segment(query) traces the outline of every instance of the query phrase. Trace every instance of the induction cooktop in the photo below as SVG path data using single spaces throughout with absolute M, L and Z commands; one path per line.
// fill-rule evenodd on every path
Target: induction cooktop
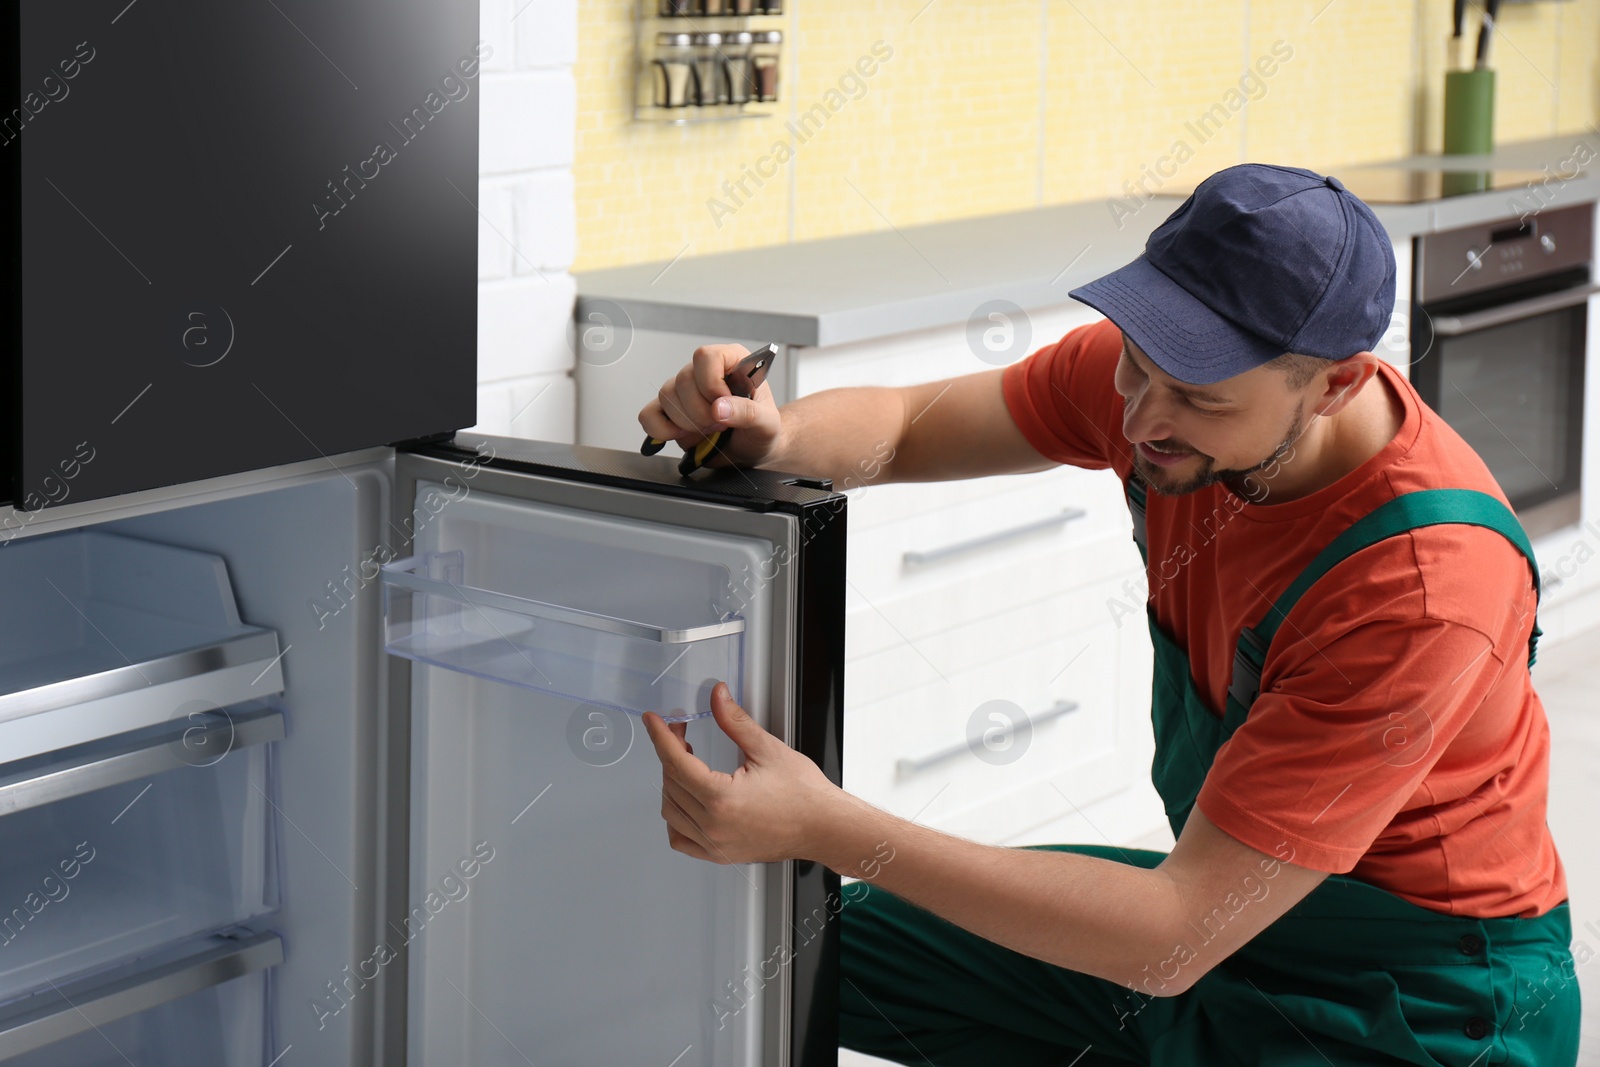
M 1502 169 L 1478 170 L 1439 168 L 1416 169 L 1378 166 L 1356 166 L 1330 171 L 1348 190 L 1369 204 L 1414 204 L 1432 202 L 1452 197 L 1499 191 L 1523 191 L 1551 178 L 1547 172 L 1523 169 Z M 1194 183 L 1166 185 L 1160 189 L 1160 196 L 1188 197 L 1194 190 Z M 1576 176 L 1563 173 L 1560 177 L 1567 179 Z
M 1369 166 L 1340 169 L 1332 172 L 1349 190 L 1364 201 L 1375 204 L 1414 204 L 1486 192 L 1526 189 L 1545 180 L 1549 176 L 1541 171 L 1514 169 L 1474 170 L 1437 168 L 1423 169 L 1407 169 Z

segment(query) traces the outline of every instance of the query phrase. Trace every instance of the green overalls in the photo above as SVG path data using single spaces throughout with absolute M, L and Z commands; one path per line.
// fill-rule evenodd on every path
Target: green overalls
M 1567 902 L 1533 919 L 1456 917 L 1432 911 L 1349 876 L 1331 875 L 1277 921 L 1177 996 L 1159 997 L 1011 952 L 874 888 L 841 909 L 841 1045 L 909 1065 L 1094 1065 L 1132 1063 L 1174 1067 L 1378 1065 L 1569 1067 L 1577 1063 L 1579 999 Z M 1534 564 L 1531 548 L 1516 518 L 1492 496 L 1467 490 L 1432 490 L 1404 495 L 1358 521 L 1320 553 L 1255 627 L 1247 628 L 1239 639 L 1225 716 L 1213 715 L 1194 685 L 1186 653 L 1149 617 L 1155 660 L 1152 709 L 1156 749 L 1151 773 L 1175 836 L 1179 835 L 1219 747 L 1247 717 L 1273 635 L 1299 597 L 1338 561 L 1386 537 L 1428 524 L 1468 523 L 1502 532 Z M 1092 845 L 1041 846 L 1152 868 L 1166 858 L 1165 852 Z M 1144 555 L 1144 487 L 1135 480 L 1127 486 L 1136 539 Z

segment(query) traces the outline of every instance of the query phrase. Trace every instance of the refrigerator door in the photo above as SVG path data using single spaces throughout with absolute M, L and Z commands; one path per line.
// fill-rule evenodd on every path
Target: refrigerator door
M 286 0 L 258 3 L 86 1 L 8 4 L 0 16 L 0 67 L 20 104 L 0 125 L 0 229 L 9 338 L 0 355 L 0 404 L 8 431 L 0 437 L 0 497 L 29 512 L 451 432 L 474 421 L 479 68 L 493 50 L 479 39 L 477 0 Z
M 661 769 L 638 716 L 647 710 L 685 721 L 697 755 L 719 770 L 736 770 L 741 755 L 708 717 L 711 686 L 724 680 L 751 715 L 839 780 L 843 683 L 844 497 L 820 483 L 768 471 L 713 471 L 680 479 L 673 459 L 557 444 L 462 435 L 397 456 L 394 524 L 413 552 L 382 570 L 391 679 L 389 855 L 388 922 L 371 971 L 385 971 L 384 1049 L 406 1042 L 408 1063 L 814 1065 L 836 1062 L 838 876 L 814 864 L 717 865 L 672 852 L 661 816 Z

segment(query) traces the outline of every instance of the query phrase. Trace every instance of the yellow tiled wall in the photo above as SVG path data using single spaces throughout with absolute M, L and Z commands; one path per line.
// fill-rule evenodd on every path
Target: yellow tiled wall
M 671 127 L 632 122 L 632 0 L 580 0 L 576 176 L 579 271 L 1105 197 L 1132 211 L 1154 191 L 1191 186 L 1220 167 L 1244 160 L 1284 162 L 1321 169 L 1439 149 L 1442 78 L 1449 54 L 1447 0 L 1026 0 L 790 0 L 788 14 L 766 22 L 785 31 L 782 101 L 774 118 Z M 1502 142 L 1592 129 L 1600 117 L 1600 0 L 1549 0 L 1503 7 L 1491 61 L 1498 74 L 1496 137 Z

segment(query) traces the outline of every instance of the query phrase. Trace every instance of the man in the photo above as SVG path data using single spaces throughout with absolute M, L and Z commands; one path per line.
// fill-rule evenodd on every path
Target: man
M 712 427 L 737 427 L 728 461 L 838 477 L 882 439 L 895 449 L 881 481 L 943 479 L 1037 470 L 1058 462 L 1115 470 L 1124 482 L 1150 581 L 1149 622 L 1155 654 L 1153 775 L 1177 839 L 1170 853 L 1088 846 L 1009 850 L 960 840 L 888 815 L 832 787 L 812 764 L 765 733 L 718 686 L 712 710 L 747 758 L 735 775 L 713 773 L 691 753 L 682 728 L 645 718 L 664 768 L 664 815 L 674 849 L 715 863 L 807 858 L 880 887 L 842 910 L 842 1042 L 900 1062 L 944 1064 L 1575 1064 L 1579 1013 L 1564 872 L 1545 823 L 1549 731 L 1529 677 L 1538 593 L 1531 549 L 1483 462 L 1372 349 L 1390 323 L 1396 272 L 1389 241 L 1371 211 L 1334 179 L 1291 168 L 1245 165 L 1214 174 L 1151 237 L 1141 258 L 1071 294 L 1108 316 L 1006 368 L 916 387 L 825 391 L 776 409 L 767 391 L 750 400 L 729 397 L 720 377 L 744 352 L 737 346 L 705 347 L 639 416 L 648 433 L 692 445 Z

